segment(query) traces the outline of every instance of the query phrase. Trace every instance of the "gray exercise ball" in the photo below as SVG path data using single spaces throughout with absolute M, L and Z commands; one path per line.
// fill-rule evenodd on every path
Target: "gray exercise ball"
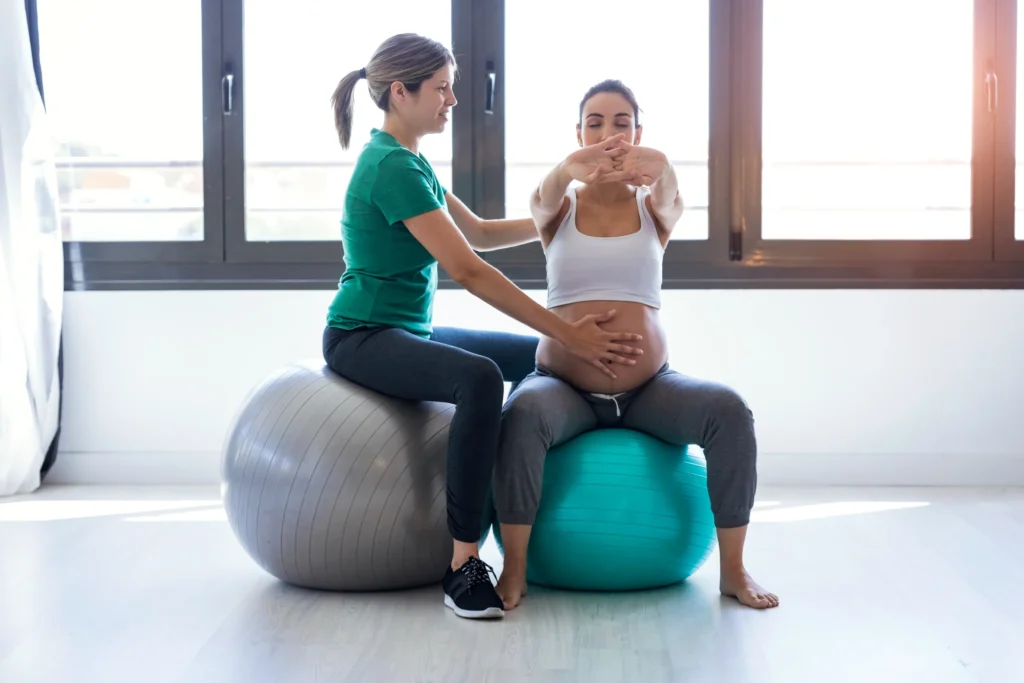
M 248 554 L 269 573 L 287 583 L 315 589 L 356 591 L 410 588 L 440 582 L 451 559 L 453 541 L 447 529 L 445 458 L 453 404 L 404 401 L 382 395 L 338 376 L 320 362 L 295 363 L 271 375 L 250 393 L 231 426 L 222 463 L 222 497 L 229 525 Z

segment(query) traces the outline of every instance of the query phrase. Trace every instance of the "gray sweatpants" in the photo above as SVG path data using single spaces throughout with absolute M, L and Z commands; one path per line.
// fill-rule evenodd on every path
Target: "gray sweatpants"
M 652 379 L 636 389 L 616 395 L 592 394 L 581 391 L 539 367 L 519 384 L 505 403 L 494 480 L 494 501 L 499 523 L 532 525 L 540 503 L 544 463 L 548 449 L 598 427 L 620 427 L 641 431 L 676 445 L 696 445 L 703 449 L 707 464 L 709 497 L 717 528 L 737 528 L 748 524 L 756 489 L 756 444 L 753 415 L 742 398 L 726 386 L 685 376 L 664 365 Z

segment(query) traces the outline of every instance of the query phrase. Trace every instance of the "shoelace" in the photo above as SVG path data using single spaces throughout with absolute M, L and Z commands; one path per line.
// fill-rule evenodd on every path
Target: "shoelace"
M 496 583 L 497 577 L 491 566 L 475 557 L 470 557 L 463 566 L 462 570 L 467 580 L 467 588 L 471 588 L 476 585 L 486 582 L 491 583 L 488 574 L 494 577 Z

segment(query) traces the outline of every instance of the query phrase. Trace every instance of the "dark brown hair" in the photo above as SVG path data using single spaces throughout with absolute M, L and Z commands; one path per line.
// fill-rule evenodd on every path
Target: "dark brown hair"
M 414 93 L 418 92 L 421 84 L 446 65 L 456 66 L 453 54 L 446 46 L 432 39 L 411 33 L 405 33 L 391 36 L 377 48 L 365 68 L 352 71 L 342 78 L 335 90 L 331 99 L 335 115 L 335 123 L 342 149 L 348 149 L 351 137 L 353 93 L 356 83 L 366 77 L 371 98 L 382 111 L 389 111 L 390 88 L 393 82 L 401 82 L 407 90 Z
M 579 107 L 579 124 L 582 125 L 583 113 L 586 102 L 594 96 L 600 93 L 615 93 L 624 97 L 631 106 L 633 110 L 635 125 L 640 126 L 639 118 L 640 110 L 635 96 L 632 90 L 619 80 L 611 79 L 607 79 L 595 85 L 588 90 L 581 101 Z

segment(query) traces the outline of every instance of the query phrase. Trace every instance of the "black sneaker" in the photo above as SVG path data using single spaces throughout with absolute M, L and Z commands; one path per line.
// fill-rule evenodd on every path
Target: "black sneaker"
M 493 568 L 476 557 L 472 557 L 455 572 L 449 566 L 443 580 L 443 586 L 445 597 L 445 604 L 459 616 L 467 618 L 496 618 L 504 616 L 503 603 L 490 579 L 490 575 L 494 575 Z

